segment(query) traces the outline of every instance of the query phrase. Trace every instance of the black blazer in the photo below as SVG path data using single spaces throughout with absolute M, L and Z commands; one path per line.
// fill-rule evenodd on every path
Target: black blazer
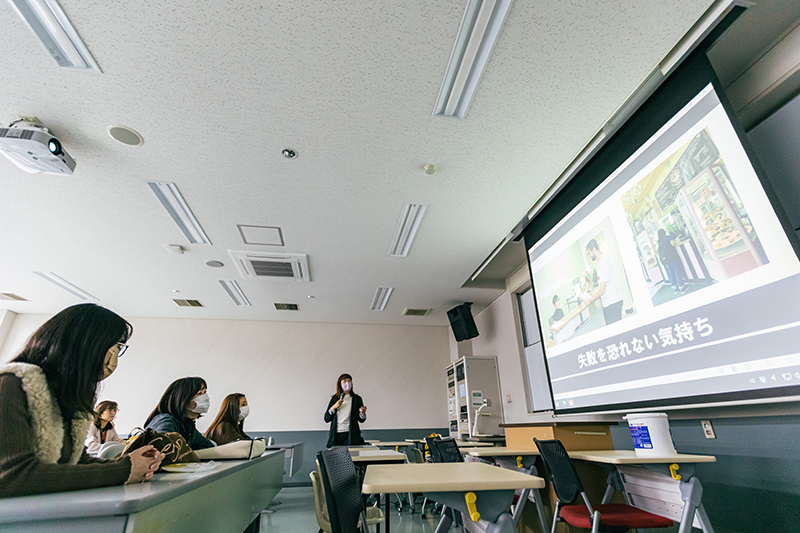
M 346 444 L 353 445 L 363 445 L 365 442 L 360 431 L 359 422 L 366 422 L 366 416 L 362 417 L 359 411 L 364 404 L 362 398 L 355 393 L 351 393 L 352 401 L 352 406 L 350 420 L 349 438 Z M 334 445 L 334 440 L 337 429 L 337 419 L 338 411 L 331 415 L 330 410 L 339 398 L 336 396 L 332 396 L 325 411 L 324 418 L 325 422 L 330 424 L 328 440 L 326 446 L 329 448 Z

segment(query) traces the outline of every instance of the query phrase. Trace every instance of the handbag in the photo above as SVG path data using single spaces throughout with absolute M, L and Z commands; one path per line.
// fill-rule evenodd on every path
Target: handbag
M 252 459 L 260 456 L 264 453 L 266 446 L 264 439 L 242 439 L 222 445 L 195 451 L 196 456 L 201 460 L 240 459 Z
M 199 459 L 195 451 L 191 449 L 184 437 L 177 432 L 165 433 L 158 432 L 151 429 L 145 429 L 129 440 L 122 453 L 123 456 L 128 454 L 146 445 L 151 445 L 160 452 L 164 454 L 161 465 L 166 465 L 176 463 L 188 463 L 199 462 Z

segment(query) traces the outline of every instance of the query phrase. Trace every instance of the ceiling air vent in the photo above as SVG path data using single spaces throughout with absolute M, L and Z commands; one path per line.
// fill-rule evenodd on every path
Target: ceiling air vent
M 293 311 L 298 311 L 299 309 L 298 304 L 290 303 L 274 303 L 276 310 Z
M 403 313 L 404 316 L 427 316 L 431 312 L 431 308 L 425 309 L 418 309 L 406 308 Z
M 242 276 L 246 279 L 273 280 L 284 280 L 306 282 L 310 281 L 307 254 L 276 254 L 252 252 L 244 252 L 228 251 L 235 262 Z
M 199 300 L 185 299 L 172 299 L 176 304 L 181 307 L 205 307 Z
M 13 301 L 28 301 L 28 300 L 22 297 L 12 293 L 0 293 L 0 300 Z

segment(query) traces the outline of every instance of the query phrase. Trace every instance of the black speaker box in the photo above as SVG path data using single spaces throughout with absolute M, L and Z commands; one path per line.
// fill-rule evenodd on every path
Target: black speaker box
M 466 303 L 455 307 L 447 312 L 451 327 L 456 341 L 461 341 L 477 337 L 479 334 L 471 313 L 471 303 Z

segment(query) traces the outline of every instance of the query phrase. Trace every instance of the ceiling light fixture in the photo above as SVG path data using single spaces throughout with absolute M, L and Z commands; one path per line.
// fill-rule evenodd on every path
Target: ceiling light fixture
M 34 271 L 33 273 L 39 276 L 60 288 L 79 298 L 84 301 L 99 301 L 99 299 L 95 297 L 71 283 L 65 280 L 52 272 L 44 272 Z
M 468 0 L 467 4 L 433 112 L 433 116 L 448 116 L 464 118 L 492 52 L 512 4 L 512 0 Z
M 251 304 L 235 280 L 218 280 L 220 284 L 231 299 L 238 306 L 251 306 Z
M 412 243 L 428 205 L 405 203 L 403 207 L 389 251 L 389 255 L 395 257 L 407 257 Z
M 282 150 L 282 155 L 288 159 L 295 159 L 298 155 L 296 151 L 292 149 L 288 148 Z
M 64 68 L 81 70 L 98 73 L 103 73 L 59 4 L 56 0 L 10 0 L 11 4 L 33 32 L 60 67 Z
M 369 310 L 376 311 L 383 311 L 393 290 L 393 287 L 378 287 L 375 294 L 371 305 Z
M 210 267 L 215 268 L 220 268 L 224 266 L 224 265 L 225 264 L 220 261 L 216 260 L 210 260 L 205 263 L 205 264 Z
M 191 211 L 178 189 L 175 183 L 167 182 L 146 182 L 170 216 L 191 244 L 196 244 L 211 245 L 211 243 Z
M 423 170 L 424 170 L 426 174 L 431 175 L 435 173 L 436 172 L 436 168 L 434 164 L 429 164 L 423 165 Z

